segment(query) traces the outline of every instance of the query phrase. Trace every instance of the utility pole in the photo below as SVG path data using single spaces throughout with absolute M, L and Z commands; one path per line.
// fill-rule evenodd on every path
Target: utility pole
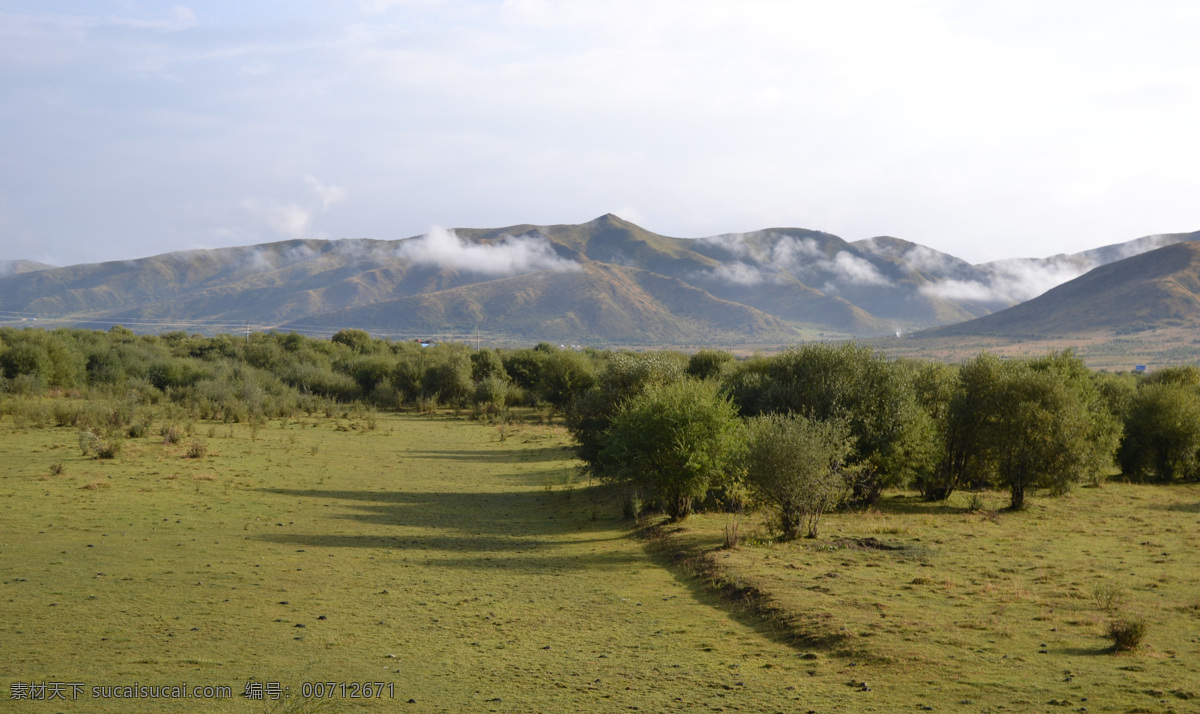
M 249 321 L 247 320 L 244 326 L 244 332 L 246 339 L 246 343 L 249 344 L 251 330 Z

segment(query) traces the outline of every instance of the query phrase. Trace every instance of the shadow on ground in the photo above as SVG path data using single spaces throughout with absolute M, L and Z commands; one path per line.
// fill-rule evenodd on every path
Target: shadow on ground
M 405 551 L 423 565 L 469 568 L 480 567 L 506 567 L 542 571 L 571 567 L 616 566 L 637 560 L 633 554 L 615 549 L 592 548 L 578 555 L 559 551 L 568 548 L 577 550 L 627 537 L 627 530 L 621 521 L 601 517 L 590 496 L 603 497 L 602 487 L 572 491 L 569 501 L 563 493 L 537 492 L 432 492 L 295 489 L 261 489 L 261 492 L 292 498 L 299 497 L 339 508 L 327 516 L 332 520 L 347 520 L 371 527 L 375 534 L 266 534 L 255 537 L 259 541 L 311 547 L 388 549 Z
M 567 446 L 546 446 L 533 448 L 509 449 L 428 450 L 411 450 L 403 452 L 403 457 L 436 460 L 447 460 L 477 463 L 523 463 L 553 461 L 572 461 L 575 457 L 573 449 Z

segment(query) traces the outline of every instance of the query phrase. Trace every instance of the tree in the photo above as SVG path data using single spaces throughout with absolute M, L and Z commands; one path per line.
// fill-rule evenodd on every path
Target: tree
M 1143 385 L 1133 398 L 1125 425 L 1125 438 L 1117 454 L 1123 474 L 1136 478 L 1153 478 L 1164 481 L 1179 479 L 1194 480 L 1200 477 L 1200 389 L 1185 383 L 1165 381 Z
M 498 353 L 491 349 L 486 347 L 470 354 L 472 378 L 477 384 L 491 377 L 497 378 L 503 381 L 508 381 L 508 376 L 504 367 L 503 362 Z
M 935 458 L 916 476 L 915 485 L 925 499 L 931 501 L 947 500 L 959 484 L 960 473 L 954 466 L 961 456 L 961 444 L 951 429 L 952 406 L 959 389 L 959 371 L 942 363 L 927 363 L 915 368 L 912 380 L 918 403 L 932 421 L 937 437 L 934 449 Z
M 355 352 L 362 353 L 372 351 L 372 341 L 370 335 L 365 331 L 358 329 L 344 329 L 337 332 L 330 338 L 331 342 L 341 344 L 346 346 Z
M 505 371 L 513 382 L 521 388 L 533 392 L 540 385 L 545 353 L 531 349 L 522 349 L 502 354 L 502 361 Z
M 818 522 L 823 513 L 840 505 L 850 495 L 852 476 L 844 465 L 853 448 L 853 443 L 844 424 L 811 420 L 799 415 L 764 415 L 750 420 L 747 429 L 746 479 L 752 495 L 772 510 L 783 540 L 796 539 L 803 525 L 806 537 L 816 537 Z
M 987 458 L 985 434 L 984 430 L 995 404 L 995 394 L 1004 364 L 994 355 L 983 353 L 966 363 L 959 369 L 949 399 L 945 404 L 945 418 L 940 424 L 940 438 L 939 459 L 927 476 L 918 480 L 918 486 L 927 500 L 945 500 L 960 486 L 981 487 L 990 484 L 994 476 L 993 463 Z M 918 387 L 926 392 L 925 401 L 935 401 L 944 397 L 945 384 L 932 385 L 927 383 Z M 931 373 L 925 379 L 941 379 Z M 929 393 L 930 389 L 939 392 L 938 397 Z M 938 413 L 938 407 L 933 406 L 933 413 Z
M 547 354 L 542 365 L 539 388 L 542 398 L 558 409 L 565 409 L 575 397 L 590 389 L 595 383 L 595 375 L 591 364 L 585 356 L 577 352 L 566 350 L 559 350 Z
M 24 375 L 40 381 L 48 380 L 53 369 L 53 363 L 47 350 L 42 345 L 29 341 L 22 341 L 13 345 L 0 355 L 0 369 L 7 378 L 12 379 Z
M 980 428 L 983 454 L 990 461 L 998 482 L 1011 491 L 1010 509 L 1017 510 L 1024 506 L 1026 492 L 1033 488 L 1046 488 L 1055 493 L 1062 493 L 1082 477 L 1095 474 L 1111 465 L 1119 436 L 1119 426 L 1108 411 L 1083 362 L 1069 351 L 1038 359 L 999 363 L 994 385 L 983 404 L 984 416 Z
M 679 382 L 684 379 L 684 374 L 678 362 L 664 358 L 663 354 L 635 355 L 620 353 L 611 356 L 593 387 L 577 395 L 568 408 L 566 416 L 567 427 L 575 440 L 577 455 L 594 475 L 603 476 L 606 468 L 601 456 L 608 437 L 607 432 L 622 403 L 646 393 L 649 389 Z
M 687 518 L 697 501 L 704 498 L 709 489 L 733 477 L 744 448 L 744 431 L 732 402 L 718 394 L 714 384 L 688 380 L 654 387 L 624 403 L 614 418 L 607 434 L 602 459 L 612 467 L 606 473 L 607 477 L 636 486 L 652 502 L 661 506 L 675 519 Z
M 868 347 L 848 343 L 841 345 L 812 344 L 788 350 L 767 361 L 763 378 L 744 377 L 738 386 L 753 407 L 742 404 L 744 416 L 759 413 L 802 414 L 812 419 L 844 421 L 854 439 L 855 449 L 850 461 L 861 466 L 854 488 L 854 500 L 863 503 L 875 502 L 883 488 L 908 483 L 928 468 L 935 456 L 936 436 L 931 418 L 920 408 L 907 370 Z
M 438 359 L 425 370 L 421 384 L 421 389 L 425 396 L 436 396 L 440 402 L 457 406 L 465 405 L 474 393 L 474 384 L 471 379 L 471 367 L 469 357 L 461 352 L 441 352 L 436 355 Z
M 732 353 L 716 350 L 700 350 L 689 358 L 686 371 L 688 375 L 698 379 L 719 378 L 725 369 L 734 359 Z

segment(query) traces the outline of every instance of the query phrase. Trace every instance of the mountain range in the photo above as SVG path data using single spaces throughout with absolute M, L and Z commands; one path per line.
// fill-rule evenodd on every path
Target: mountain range
M 849 242 L 828 233 L 796 228 L 779 228 L 693 239 L 661 236 L 610 214 L 583 224 L 444 230 L 400 240 L 294 240 L 243 247 L 175 252 L 141 259 L 56 267 L 24 261 L 0 262 L 0 324 L 25 320 L 96 327 L 119 323 L 141 331 L 176 329 L 204 332 L 233 330 L 248 322 L 254 328 L 325 334 L 350 326 L 394 337 L 472 335 L 507 341 L 547 340 L 600 345 L 784 344 L 810 338 L 887 335 L 962 323 L 959 329 L 1014 330 L 1013 309 L 1046 315 L 1029 300 L 1076 294 L 1062 291 L 1090 270 L 1123 265 L 1129 258 L 1200 239 L 1200 233 L 1153 236 L 1070 255 L 975 264 L 892 236 Z M 1113 281 L 1111 276 L 1085 283 L 1093 293 Z M 1160 319 L 1147 307 L 1146 320 Z M 1045 321 L 1038 329 L 1060 329 Z M 1172 252 L 1164 264 L 1180 258 Z

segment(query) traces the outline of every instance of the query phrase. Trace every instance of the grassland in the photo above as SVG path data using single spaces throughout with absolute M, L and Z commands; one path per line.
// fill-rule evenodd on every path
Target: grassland
M 295 695 L 306 681 L 394 683 L 395 699 L 329 701 L 330 711 L 371 707 L 417 711 L 648 710 L 732 705 L 749 710 L 793 709 L 807 682 L 792 649 L 764 638 L 755 625 L 730 618 L 702 588 L 656 563 L 596 489 L 567 487 L 576 467 L 559 428 L 534 425 L 495 427 L 454 419 L 385 414 L 273 421 L 253 435 L 249 426 L 196 422 L 192 430 L 209 448 L 205 458 L 185 458 L 189 439 L 167 446 L 160 437 L 129 440 L 118 459 L 107 461 L 81 457 L 75 430 L 0 421 L 0 569 L 0 676 L 4 709 L 57 712 L 67 706 L 9 701 L 13 681 L 230 685 L 239 694 L 247 681 L 279 682 Z M 71 711 L 196 710 L 196 704 L 84 700 Z M 212 711 L 267 711 L 271 704 L 240 700 L 201 706 Z
M 275 420 L 260 427 L 180 420 L 192 433 L 173 445 L 157 436 L 166 414 L 111 461 L 82 456 L 75 428 L 40 425 L 36 410 L 0 419 L 0 707 L 16 711 L 272 711 L 280 703 L 127 701 L 15 702 L 8 699 L 13 681 L 228 685 L 239 695 L 247 681 L 278 682 L 291 693 L 291 710 L 319 709 L 296 698 L 304 682 L 385 682 L 395 697 L 324 700 L 324 710 L 493 711 L 739 710 L 744 711 L 891 711 L 923 707 L 963 711 L 1191 711 L 1200 693 L 1200 487 L 1106 484 L 1057 499 L 1037 498 L 1025 513 L 995 513 L 1002 496 L 986 495 L 982 510 L 967 512 L 964 496 L 943 507 L 893 493 L 876 511 L 827 515 L 818 540 L 774 545 L 753 516 L 743 522 L 750 540 L 736 549 L 721 548 L 726 515 L 698 515 L 680 525 L 627 524 L 605 488 L 572 482 L 577 467 L 561 428 L 540 424 L 486 425 L 453 417 L 353 412 Z M 1109 654 L 1102 627 L 1117 612 L 1137 613 L 1150 624 L 1146 646 L 1131 654 Z M 711 581 L 760 594 L 758 609 L 727 602 Z M 204 442 L 206 456 L 187 458 L 192 440 Z
M 776 637 L 815 654 L 808 681 L 827 692 L 849 687 L 861 692 L 853 711 L 930 707 L 966 711 L 1196 711 L 1200 698 L 1200 489 L 1195 485 L 1170 487 L 1108 483 L 1056 498 L 1038 498 L 1025 512 L 992 511 L 1007 504 L 1006 494 L 958 494 L 946 505 L 930 505 L 909 494 L 893 494 L 870 511 L 827 515 L 819 539 L 788 544 L 772 544 L 765 526 L 752 520 L 742 528 L 748 542 L 736 548 L 722 548 L 728 516 L 700 515 L 679 526 L 665 526 L 657 535 L 660 548 L 727 591 L 751 601 L 741 609 L 766 616 L 775 623 Z M 1130 615 L 1146 619 L 1149 633 L 1145 644 L 1134 653 L 1116 654 L 1104 633 L 1108 621 Z
M 1071 348 L 1093 369 L 1111 371 L 1132 371 L 1136 365 L 1148 365 L 1152 370 L 1166 366 L 1200 362 L 1200 343 L 1193 328 L 1164 327 L 1128 334 L 1118 334 L 1110 330 L 1058 336 L 1038 336 L 1016 337 L 988 336 L 874 338 L 865 342 L 891 357 L 950 362 L 962 362 L 986 351 L 1005 357 L 1035 357 Z

